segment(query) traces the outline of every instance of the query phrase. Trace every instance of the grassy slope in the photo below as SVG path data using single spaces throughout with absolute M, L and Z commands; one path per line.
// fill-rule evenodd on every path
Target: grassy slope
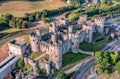
M 114 0 L 113 1 L 113 3 L 118 4 L 120 4 L 120 1 L 118 2 Z
M 109 38 L 108 38 L 104 39 L 104 40 L 99 42 L 95 44 L 88 43 L 84 42 L 80 44 L 80 49 L 84 50 L 85 51 L 99 51 L 101 49 L 110 41 Z
M 21 29 L 16 29 L 12 28 L 14 29 L 10 28 L 12 29 L 8 29 L 6 30 L 0 31 L 0 33 L 10 33 L 15 32 L 20 30 Z
M 63 66 L 62 70 L 66 70 L 66 69 L 71 67 L 80 62 L 86 58 L 90 56 L 85 54 L 80 53 L 74 54 L 70 52 L 69 52 L 65 54 L 64 53 L 62 61 L 63 65 Z
M 32 58 L 36 58 L 42 54 L 42 52 L 40 50 L 39 52 L 35 52 L 31 53 L 30 57 Z
M 65 6 L 69 5 L 65 3 L 60 0 L 45 0 L 43 1 L 32 1 L 34 2 L 28 1 L 0 1 L 0 14 L 7 13 L 9 13 L 19 17 L 24 15 L 24 13 L 31 13 L 36 11 L 40 11 L 46 9 L 53 9 L 64 6 Z

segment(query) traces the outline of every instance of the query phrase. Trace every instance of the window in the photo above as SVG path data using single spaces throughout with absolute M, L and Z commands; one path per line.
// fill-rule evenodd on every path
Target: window
M 74 45 L 74 43 L 71 44 Z
M 35 43 L 38 45 L 38 42 Z

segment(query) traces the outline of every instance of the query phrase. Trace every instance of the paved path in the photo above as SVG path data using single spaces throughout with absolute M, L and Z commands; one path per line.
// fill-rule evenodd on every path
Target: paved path
M 94 54 L 94 52 L 84 51 L 80 49 L 77 51 L 84 54 L 87 54 L 93 56 Z
M 38 60 L 46 55 L 46 53 L 43 53 L 43 54 L 36 58 L 35 60 Z
M 95 62 L 94 58 L 90 58 L 92 59 L 88 59 L 90 60 L 86 62 L 82 64 L 82 65 L 76 73 L 74 74 L 72 79 L 84 79 L 84 77 L 88 71 L 89 69 L 90 71 L 90 69 L 94 64 L 94 60 Z
M 103 48 L 102 50 L 106 51 L 111 52 L 115 51 L 118 52 L 120 51 L 120 40 L 116 39 L 112 41 Z
M 94 52 L 88 51 L 84 51 L 78 48 L 79 49 L 72 49 L 72 52 L 76 53 L 80 52 L 79 53 L 87 54 L 93 56 L 94 54 Z
M 65 71 L 63 72 L 68 75 L 75 71 L 85 62 L 89 61 L 91 59 L 87 59 L 89 60 L 86 60 L 77 64 L 71 68 Z

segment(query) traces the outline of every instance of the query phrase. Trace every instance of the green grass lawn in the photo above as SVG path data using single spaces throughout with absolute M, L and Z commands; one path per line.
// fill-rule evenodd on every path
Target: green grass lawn
M 35 52 L 31 53 L 30 57 L 32 58 L 36 58 L 42 54 L 42 52 L 40 50 L 39 52 Z
M 120 22 L 120 20 L 116 20 L 116 22 Z
M 8 29 L 6 30 L 0 31 L 0 33 L 10 33 L 15 32 L 21 30 L 19 29 Z
M 62 60 L 62 64 L 63 62 L 62 66 L 63 66 L 62 70 L 64 70 L 68 69 L 76 64 L 80 62 L 88 57 L 91 57 L 89 55 L 80 53 L 74 54 L 71 52 L 67 52 L 69 53 L 64 54 Z
M 28 74 L 32 73 L 33 69 L 32 66 L 28 63 L 26 65 L 25 63 L 24 70 L 25 71 L 31 68 L 32 68 L 32 69 L 27 72 L 26 74 Z
M 114 0 L 113 1 L 113 2 L 115 5 L 120 4 L 120 0 L 119 2 Z
M 80 44 L 79 48 L 85 51 L 98 51 L 104 47 L 108 42 L 109 44 L 110 38 L 109 37 L 101 41 L 96 43 L 97 44 L 87 43 L 86 42 L 80 43 Z
M 70 4 L 65 3 L 60 0 L 48 0 L 34 1 L 18 1 L 12 0 L 14 1 L 7 1 L 9 0 L 5 1 L 2 1 L 4 0 L 0 1 L 0 14 L 8 13 L 12 14 L 17 17 L 21 17 L 22 16 L 26 13 L 32 13 L 36 11 L 41 11 L 45 9 L 54 9 L 65 6 L 68 6 Z

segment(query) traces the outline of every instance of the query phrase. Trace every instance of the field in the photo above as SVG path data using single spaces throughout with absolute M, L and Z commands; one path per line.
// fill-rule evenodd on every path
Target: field
M 15 16 L 20 17 L 24 15 L 24 13 L 31 13 L 36 11 L 40 11 L 46 9 L 55 9 L 63 6 L 67 6 L 68 4 L 63 2 L 60 0 L 43 0 L 41 1 L 0 1 L 0 14 L 9 13 L 14 15 Z

